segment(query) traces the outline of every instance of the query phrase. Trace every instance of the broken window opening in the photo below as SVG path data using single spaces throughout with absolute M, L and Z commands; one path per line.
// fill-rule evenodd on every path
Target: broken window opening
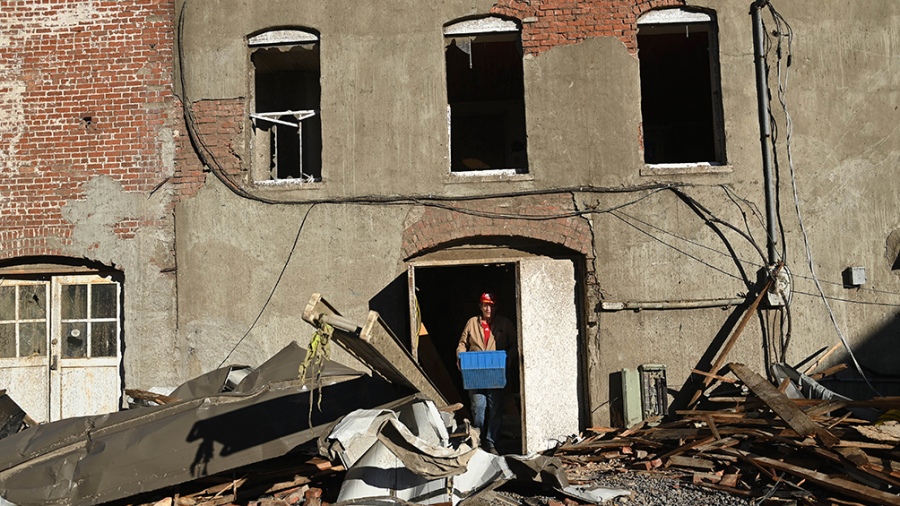
M 717 29 L 714 17 L 707 13 L 677 9 L 666 9 L 647 13 L 638 20 L 637 44 L 640 65 L 642 122 L 645 163 L 650 164 L 702 164 L 721 165 L 726 163 L 718 56 Z
M 280 30 L 275 32 L 258 35 L 249 39 L 254 74 L 252 111 L 249 115 L 253 133 L 253 178 L 257 181 L 281 181 L 316 182 L 322 180 L 321 154 L 320 83 L 320 65 L 318 36 L 307 32 L 294 30 Z
M 528 173 L 522 53 L 520 30 L 514 22 L 497 18 L 483 18 L 459 22 L 445 27 L 445 53 L 448 101 L 451 172 L 456 173 L 495 171 L 518 173 Z

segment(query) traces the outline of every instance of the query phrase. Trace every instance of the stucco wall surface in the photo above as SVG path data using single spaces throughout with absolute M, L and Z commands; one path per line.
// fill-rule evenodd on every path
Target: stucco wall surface
M 460 180 L 449 176 L 442 26 L 449 21 L 498 9 L 487 2 L 396 3 L 381 8 L 358 2 L 309 3 L 225 0 L 187 3 L 184 12 L 184 94 L 196 110 L 215 104 L 246 102 L 250 90 L 247 36 L 273 27 L 300 26 L 320 33 L 322 66 L 323 184 L 310 190 L 260 192 L 260 197 L 296 200 L 296 204 L 273 206 L 237 196 L 210 176 L 198 195 L 177 207 L 179 333 L 190 346 L 190 373 L 216 365 L 254 322 L 285 263 L 311 200 L 365 195 L 462 197 L 589 185 L 602 190 L 562 193 L 588 226 L 591 239 L 583 316 L 593 424 L 607 424 L 610 374 L 643 363 L 667 364 L 670 388 L 677 389 L 741 315 L 733 309 L 604 312 L 601 301 L 655 302 L 742 298 L 751 293 L 759 269 L 766 263 L 763 173 L 760 150 L 749 3 L 710 1 L 688 4 L 716 11 L 727 166 L 703 173 L 653 170 L 642 163 L 639 54 L 628 37 L 645 3 L 623 2 L 630 29 L 604 36 L 561 37 L 556 44 L 525 51 L 524 74 L 530 168 L 526 178 Z M 793 201 L 794 179 L 815 269 L 840 329 L 867 367 L 885 375 L 900 373 L 891 354 L 897 342 L 900 276 L 894 267 L 900 218 L 896 208 L 900 186 L 892 172 L 898 161 L 897 90 L 900 5 L 889 1 L 854 4 L 835 1 L 784 1 L 774 5 L 794 29 L 786 101 L 793 127 L 788 157 L 786 117 L 777 98 L 776 50 L 768 52 L 776 141 L 779 226 L 777 252 L 793 274 L 794 292 L 790 314 L 770 309 L 751 319 L 730 357 L 763 372 L 767 360 L 795 362 L 839 340 L 814 282 Z M 405 261 L 424 251 L 411 250 L 403 231 L 444 227 L 445 213 L 426 212 L 412 199 L 388 205 L 320 204 L 310 210 L 288 266 L 263 314 L 233 355 L 246 362 L 258 361 L 297 334 L 308 335 L 298 316 L 311 292 L 320 291 L 351 317 L 362 318 L 371 300 L 405 273 Z M 227 132 L 232 168 L 238 180 L 249 162 L 247 132 L 235 127 Z M 840 273 L 850 265 L 867 267 L 868 283 L 858 290 L 843 287 Z M 542 2 L 530 2 L 532 22 L 523 20 L 523 35 L 548 16 Z M 510 217 L 488 217 L 499 228 L 523 221 Z M 521 235 L 541 238 L 539 221 Z M 534 212 L 559 213 L 559 204 Z M 775 28 L 770 14 L 765 12 L 768 33 Z M 445 236 L 463 242 L 456 230 Z M 426 248 L 446 245 L 436 238 Z M 830 363 L 848 358 L 837 352 Z

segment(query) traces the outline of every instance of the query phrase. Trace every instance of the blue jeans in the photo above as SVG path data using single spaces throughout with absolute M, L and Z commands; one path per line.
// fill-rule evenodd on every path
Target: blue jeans
M 502 421 L 502 417 L 504 393 L 502 389 L 469 390 L 473 420 L 473 425 L 481 431 L 481 444 L 486 450 L 495 447 L 499 439 L 499 433 Z

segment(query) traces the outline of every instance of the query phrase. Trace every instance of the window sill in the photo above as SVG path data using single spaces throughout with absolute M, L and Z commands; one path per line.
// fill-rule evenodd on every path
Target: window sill
M 259 189 L 272 190 L 314 190 L 323 189 L 325 185 L 324 181 L 307 182 L 297 179 L 285 179 L 281 180 L 269 180 L 253 181 L 253 185 Z
M 534 176 L 529 173 L 518 173 L 516 169 L 494 169 L 490 170 L 485 170 L 461 172 L 451 172 L 444 175 L 444 182 L 452 184 L 459 183 L 475 183 L 496 182 L 519 181 L 534 181 Z
M 642 176 L 690 175 L 693 174 L 709 174 L 732 173 L 734 168 L 730 165 L 722 165 L 703 162 L 699 163 L 683 163 L 661 164 L 649 164 L 644 166 L 639 173 Z

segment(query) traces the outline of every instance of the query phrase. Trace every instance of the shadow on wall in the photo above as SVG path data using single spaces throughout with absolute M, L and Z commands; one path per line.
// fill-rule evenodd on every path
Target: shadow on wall
M 385 323 L 409 350 L 410 345 L 409 338 L 409 303 L 407 274 L 403 273 L 396 278 L 369 300 L 369 310 L 377 312 Z
M 853 352 L 869 381 L 879 393 L 885 396 L 893 396 L 900 395 L 900 363 L 897 359 L 897 351 L 900 344 L 900 311 L 896 311 L 890 320 L 862 340 L 862 344 L 855 347 Z M 846 363 L 849 368 L 830 377 L 822 379 L 819 383 L 836 392 L 857 400 L 867 399 L 876 395 L 857 372 L 852 360 L 846 350 L 840 349 L 826 366 Z M 837 342 L 838 336 L 833 333 L 832 341 Z

